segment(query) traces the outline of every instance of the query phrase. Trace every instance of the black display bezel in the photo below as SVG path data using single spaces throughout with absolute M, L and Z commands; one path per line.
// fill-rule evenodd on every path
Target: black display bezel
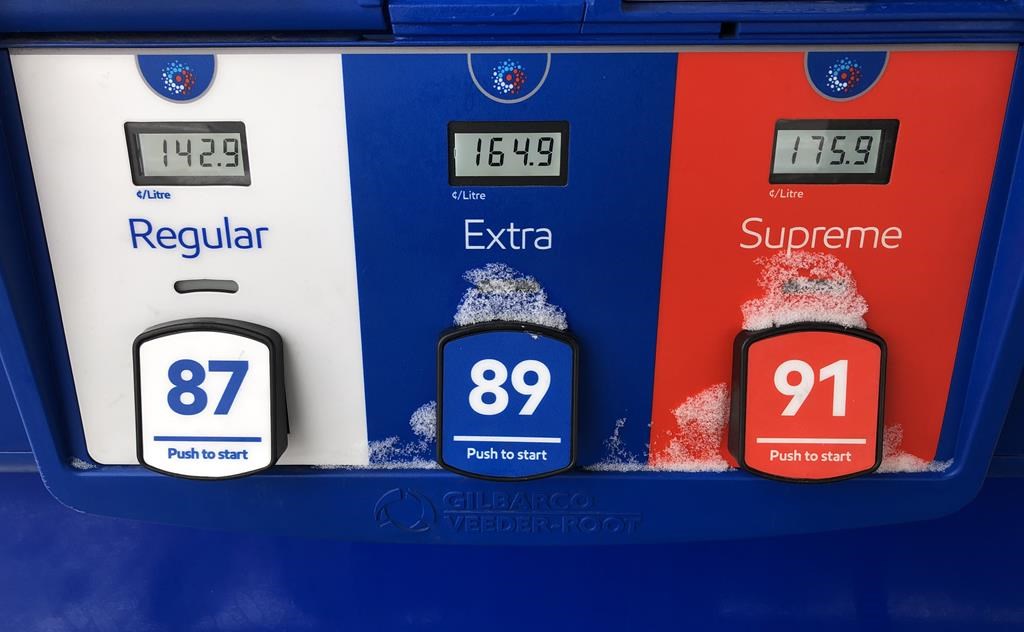
M 899 120 L 895 119 L 781 119 L 776 122 L 772 137 L 772 148 L 769 166 L 769 183 L 774 184 L 888 184 L 890 180 L 899 125 Z M 852 129 L 881 130 L 880 153 L 874 172 L 858 173 L 774 173 L 774 167 L 779 131 L 786 130 L 813 131 L 827 131 L 834 129 Z
M 234 186 L 249 186 L 251 182 L 245 125 L 242 121 L 191 122 L 125 122 L 124 127 L 132 178 L 134 185 L 203 186 L 223 185 Z M 139 135 L 153 133 L 238 133 L 240 137 L 242 164 L 244 173 L 240 175 L 216 175 L 162 176 L 144 175 Z
M 449 185 L 454 186 L 566 186 L 568 179 L 569 121 L 453 121 L 448 123 L 448 149 Z M 525 132 L 542 133 L 547 132 L 561 134 L 561 152 L 558 175 L 554 176 L 457 176 L 455 161 L 455 133 L 486 133 L 488 132 Z

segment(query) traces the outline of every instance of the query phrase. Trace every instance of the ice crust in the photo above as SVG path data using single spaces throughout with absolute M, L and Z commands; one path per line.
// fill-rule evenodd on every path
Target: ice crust
M 742 305 L 743 329 L 751 331 L 800 322 L 826 322 L 848 327 L 866 327 L 864 316 L 868 310 L 868 302 L 858 293 L 856 282 L 850 269 L 832 254 L 796 251 L 789 254 L 782 252 L 755 260 L 763 267 L 757 284 L 765 291 L 762 297 L 748 301 Z
M 549 303 L 547 293 L 534 277 L 522 274 L 508 265 L 499 263 L 489 263 L 482 267 L 469 270 L 464 275 L 464 279 L 472 285 L 463 295 L 454 317 L 455 325 L 463 326 L 495 321 L 524 322 L 564 330 L 569 326 L 563 309 Z
M 883 442 L 883 458 L 880 466 L 875 472 L 880 473 L 900 473 L 941 472 L 947 470 L 952 464 L 952 459 L 944 461 L 927 461 L 914 455 L 909 454 L 902 450 L 903 428 L 901 424 L 895 424 L 885 428 Z

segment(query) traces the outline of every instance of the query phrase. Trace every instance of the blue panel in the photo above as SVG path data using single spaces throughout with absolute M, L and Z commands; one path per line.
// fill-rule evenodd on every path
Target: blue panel
M 1024 457 L 1024 379 L 1017 388 L 1015 397 L 1009 411 L 996 451 L 996 455 L 1017 456 Z
M 738 631 L 969 630 L 979 632 L 1020 629 L 1024 622 L 1019 570 L 1024 562 L 1024 479 L 989 479 L 977 500 L 955 516 L 931 522 L 806 536 L 676 545 L 620 547 L 492 547 L 361 545 L 330 541 L 194 530 L 84 515 L 65 509 L 46 495 L 36 475 L 4 475 L 0 477 L 0 568 L 0 605 L 6 630 L 70 631 L 295 630 L 509 630 L 695 630 Z
M 975 37 L 984 33 L 999 33 L 1006 37 L 1019 38 L 1024 29 L 1024 8 L 1021 3 L 992 0 L 969 2 L 961 0 L 898 2 L 822 2 L 818 1 L 750 2 L 723 1 L 713 2 L 641 2 L 613 0 L 588 0 L 582 32 L 591 34 L 630 33 L 693 33 L 696 25 L 704 25 L 709 33 L 731 40 L 769 35 L 791 41 L 817 36 L 833 41 L 850 41 L 883 33 L 920 34 L 930 39 L 940 32 L 944 38 L 959 32 Z M 719 29 L 722 22 L 731 24 L 732 28 Z
M 602 442 L 611 435 L 617 418 L 650 419 L 650 412 L 676 59 L 676 54 L 554 54 L 545 80 L 531 72 L 525 91 L 538 91 L 520 103 L 501 103 L 475 89 L 463 55 L 351 55 L 343 57 L 350 155 L 376 157 L 351 163 L 365 376 L 370 440 L 382 440 L 392 435 L 411 442 L 410 413 L 434 397 L 434 343 L 448 326 L 469 283 L 462 277 L 468 270 L 499 261 L 536 278 L 554 304 L 566 309 L 570 329 L 583 349 L 600 347 L 601 352 L 581 355 L 579 416 L 589 431 L 581 437 L 578 463 L 598 463 L 607 453 Z M 566 187 L 451 187 L 443 176 L 448 170 L 447 125 L 452 121 L 558 121 L 571 117 L 569 148 L 572 163 Z M 466 249 L 465 220 L 482 222 L 470 226 L 471 246 L 491 244 L 482 231 L 508 226 L 511 218 L 518 227 L 548 227 L 554 235 L 551 249 L 512 249 L 506 236 L 504 248 Z M 621 438 L 639 452 L 647 441 L 646 423 L 629 425 Z M 468 189 L 486 193 L 485 200 L 462 199 Z M 495 65 L 506 56 L 487 55 Z M 416 318 L 401 317 L 415 309 Z
M 23 425 L 5 375 L 0 370 L 0 422 L 0 467 L 3 466 L 4 453 L 28 452 L 30 449 Z

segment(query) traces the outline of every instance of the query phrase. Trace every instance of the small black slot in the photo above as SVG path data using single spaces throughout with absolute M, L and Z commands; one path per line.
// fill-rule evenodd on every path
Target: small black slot
M 720 26 L 720 31 L 719 36 L 721 39 L 732 38 L 736 37 L 738 28 L 738 22 L 722 22 Z
M 208 279 L 187 279 L 174 282 L 174 290 L 180 294 L 184 294 L 196 292 L 207 292 L 236 293 L 238 290 L 238 283 L 232 280 Z

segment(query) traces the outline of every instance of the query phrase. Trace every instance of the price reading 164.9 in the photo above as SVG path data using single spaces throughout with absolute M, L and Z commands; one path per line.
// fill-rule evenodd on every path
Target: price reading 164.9
M 568 124 L 564 122 L 454 122 L 449 124 L 449 183 L 453 185 L 506 185 L 565 185 L 567 180 L 567 156 Z

